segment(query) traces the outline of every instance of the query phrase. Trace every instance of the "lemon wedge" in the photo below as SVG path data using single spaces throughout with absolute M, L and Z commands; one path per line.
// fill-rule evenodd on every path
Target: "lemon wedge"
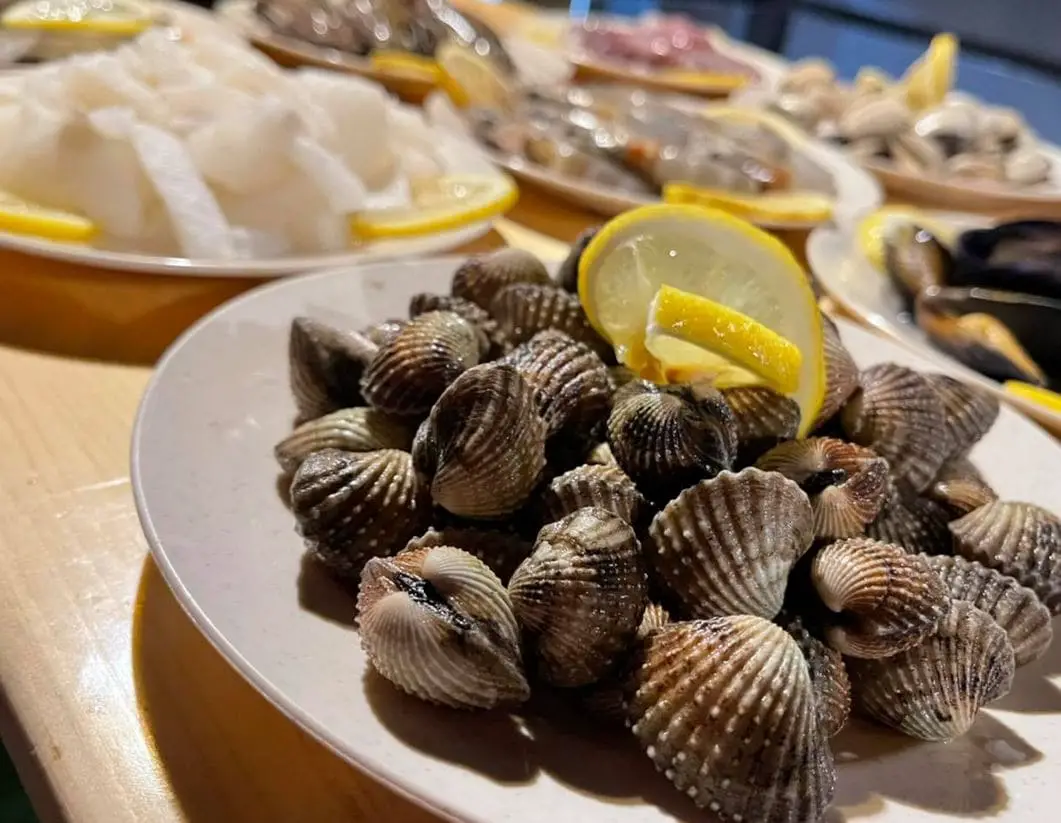
M 793 385 L 781 376 L 791 359 L 781 359 L 767 367 L 748 354 L 735 359 L 703 329 L 691 323 L 687 334 L 672 322 L 693 311 L 690 297 L 655 301 L 663 285 L 719 305 L 757 323 L 736 328 L 732 345 L 762 352 L 789 351 L 774 340 L 768 346 L 750 330 L 762 327 L 793 346 L 800 355 L 795 388 L 788 392 L 800 406 L 803 420 L 801 435 L 809 430 L 821 406 L 825 385 L 821 317 L 808 278 L 791 253 L 779 240 L 741 219 L 720 210 L 691 205 L 656 204 L 632 210 L 608 222 L 587 245 L 579 264 L 579 297 L 590 323 L 614 345 L 618 360 L 647 378 L 658 380 L 687 380 L 700 374 L 718 376 L 729 384 Z M 711 322 L 712 312 L 706 312 L 704 323 Z M 720 360 L 729 361 L 727 369 L 720 368 Z
M 394 51 L 381 51 L 370 54 L 370 64 L 376 72 L 400 79 L 414 81 L 438 86 L 442 76 L 442 71 L 435 60 L 427 57 L 406 52 Z
M 98 232 L 98 227 L 90 220 L 77 214 L 44 207 L 24 200 L 6 192 L 0 192 L 0 231 L 61 241 L 81 243 L 91 240 Z
M 662 197 L 665 203 L 692 204 L 716 208 L 754 222 L 787 223 L 823 222 L 831 218 L 834 204 L 832 198 L 817 192 L 771 191 L 753 195 L 718 189 L 697 187 L 683 182 L 675 182 L 664 185 Z
M 115 2 L 106 7 L 91 4 L 80 0 L 43 3 L 32 1 L 13 4 L 0 17 L 0 27 L 11 29 L 77 32 L 133 37 L 151 27 L 154 22 L 150 9 L 137 3 L 127 2 Z
M 885 271 L 885 244 L 888 233 L 893 226 L 902 223 L 914 223 L 929 231 L 945 244 L 950 245 L 955 241 L 958 231 L 955 227 L 944 222 L 928 213 L 910 206 L 885 206 L 870 213 L 860 220 L 856 230 L 857 243 L 863 255 L 878 271 Z
M 480 107 L 496 109 L 508 109 L 514 96 L 514 91 L 510 81 L 493 61 L 454 41 L 448 41 L 437 49 L 435 59 L 440 71 L 439 85 L 458 107 Z
M 959 46 L 958 39 L 951 33 L 944 33 L 934 36 L 924 55 L 908 69 L 903 79 L 907 104 L 915 112 L 934 107 L 940 104 L 953 86 L 956 70 L 956 63 Z
M 1004 390 L 1013 395 L 1034 403 L 1055 413 L 1061 413 L 1061 394 L 1021 381 L 1008 381 L 1003 384 Z
M 493 218 L 509 210 L 518 199 L 518 189 L 510 177 L 500 175 L 451 175 L 418 182 L 413 185 L 413 206 L 360 213 L 351 217 L 351 229 L 356 239 L 369 240 L 418 236 L 448 231 Z

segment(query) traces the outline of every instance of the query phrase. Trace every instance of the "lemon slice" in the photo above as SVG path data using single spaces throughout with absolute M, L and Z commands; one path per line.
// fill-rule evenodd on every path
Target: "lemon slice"
M 745 75 L 734 73 L 709 72 L 684 69 L 666 69 L 654 72 L 653 79 L 656 83 L 680 86 L 692 90 L 719 90 L 734 91 L 748 84 L 749 78 Z
M 892 227 L 900 223 L 915 223 L 934 234 L 944 244 L 952 244 L 957 237 L 958 229 L 917 208 L 905 206 L 885 206 L 870 213 L 860 220 L 856 232 L 857 241 L 859 248 L 868 261 L 879 271 L 885 271 L 885 243 L 888 233 Z
M 454 41 L 448 41 L 438 48 L 435 58 L 440 70 L 439 86 L 446 92 L 458 107 L 480 107 L 496 109 L 508 109 L 514 96 L 514 90 L 509 80 L 493 61 Z
M 488 220 L 509 210 L 518 199 L 518 189 L 510 177 L 500 175 L 451 175 L 413 184 L 413 206 L 366 212 L 351 217 L 351 228 L 356 239 L 367 240 L 419 236 L 453 230 L 470 224 Z
M 370 54 L 370 63 L 375 71 L 396 78 L 438 85 L 442 76 L 442 72 L 435 60 L 427 57 L 406 52 L 392 51 L 381 51 Z
M 79 32 L 120 36 L 135 36 L 153 25 L 154 19 L 149 9 L 137 3 L 125 2 L 115 2 L 107 7 L 98 6 L 79 0 L 43 3 L 31 0 L 11 5 L 0 17 L 0 26 L 11 29 Z
M 70 242 L 88 242 L 98 233 L 98 228 L 91 220 L 73 213 L 48 208 L 31 203 L 6 192 L 0 192 L 0 231 L 16 234 L 35 236 L 54 240 Z
M 1008 393 L 1034 403 L 1055 413 L 1061 413 L 1061 394 L 1021 381 L 1007 381 L 1002 385 Z
M 680 182 L 667 183 L 663 188 L 663 199 L 665 203 L 692 204 L 717 208 L 754 222 L 823 222 L 831 218 L 834 204 L 832 198 L 818 192 L 771 191 L 753 195 L 743 194 L 721 189 L 703 188 Z
M 648 324 L 649 310 L 662 285 L 711 301 L 745 316 L 797 347 L 801 357 L 796 388 L 790 393 L 802 410 L 801 435 L 808 431 L 821 405 L 825 384 L 821 318 L 809 281 L 791 253 L 779 240 L 743 220 L 719 210 L 690 205 L 657 204 L 632 210 L 608 222 L 585 248 L 579 265 L 579 291 L 581 302 L 591 324 L 612 343 L 621 362 L 652 379 L 688 378 L 700 372 L 718 374 L 719 349 L 711 351 L 678 335 L 661 333 L 660 323 Z M 734 367 L 744 369 L 746 382 L 765 382 L 762 375 L 748 369 L 738 360 Z M 726 374 L 729 380 L 741 375 L 735 368 Z
M 956 62 L 959 46 L 958 39 L 952 34 L 945 33 L 934 36 L 924 55 L 909 68 L 903 79 L 906 101 L 912 110 L 919 111 L 940 105 L 953 86 L 956 70 Z

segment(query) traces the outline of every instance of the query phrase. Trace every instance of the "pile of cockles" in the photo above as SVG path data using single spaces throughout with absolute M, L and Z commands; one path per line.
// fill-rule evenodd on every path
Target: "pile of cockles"
M 1061 610 L 1061 521 L 1038 506 L 1000 500 L 967 457 L 1000 413 L 994 397 L 955 380 L 884 362 L 859 371 L 830 320 L 824 317 L 828 391 L 810 435 L 799 440 L 800 411 L 793 401 L 764 387 L 716 388 L 708 382 L 656 386 L 615 365 L 611 348 L 590 325 L 573 290 L 580 243 L 554 279 L 532 255 L 508 249 L 470 259 L 457 269 L 448 295 L 417 294 L 406 319 L 388 319 L 364 329 L 336 328 L 302 316 L 291 324 L 290 376 L 300 422 L 275 450 L 290 483 L 290 504 L 309 555 L 358 588 L 357 615 L 362 647 L 376 671 L 406 693 L 455 709 L 513 708 L 540 690 L 560 693 L 607 723 L 626 724 L 635 742 L 676 788 L 721 819 L 754 823 L 819 820 L 833 797 L 836 775 L 829 741 L 845 724 L 850 710 L 917 739 L 948 740 L 968 731 L 981 707 L 1009 692 L 1015 668 L 1041 657 L 1051 640 L 1051 616 Z

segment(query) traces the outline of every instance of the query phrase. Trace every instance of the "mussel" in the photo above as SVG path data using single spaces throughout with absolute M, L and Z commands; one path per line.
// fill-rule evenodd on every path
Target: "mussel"
M 991 228 L 966 231 L 958 238 L 954 251 L 956 264 L 948 281 L 951 285 L 1003 290 L 1061 300 L 1061 222 L 1028 220 L 1005 223 Z
M 910 307 L 919 294 L 929 287 L 945 285 L 951 265 L 950 253 L 933 234 L 920 226 L 910 223 L 901 223 L 892 227 L 886 237 L 884 245 L 885 270 Z

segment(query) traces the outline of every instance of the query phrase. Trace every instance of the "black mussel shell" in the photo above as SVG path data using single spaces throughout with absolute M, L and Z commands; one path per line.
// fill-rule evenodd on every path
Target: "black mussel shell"
M 995 289 L 1061 300 L 1061 222 L 1028 220 L 1001 224 L 993 228 L 967 231 L 960 236 L 955 247 L 955 267 L 948 279 L 949 285 Z
M 888 232 L 884 246 L 885 269 L 896 288 L 910 307 L 918 294 L 929 287 L 946 285 L 952 264 L 950 252 L 932 233 L 915 224 L 901 224 L 895 226 Z

